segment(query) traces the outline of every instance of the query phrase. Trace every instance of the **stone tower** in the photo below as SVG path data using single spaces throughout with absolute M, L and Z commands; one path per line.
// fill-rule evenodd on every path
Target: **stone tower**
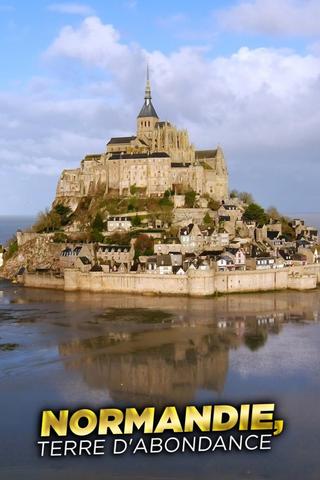
M 156 124 L 159 120 L 158 116 L 152 103 L 151 90 L 149 75 L 149 68 L 147 65 L 147 76 L 145 92 L 144 103 L 142 108 L 137 118 L 137 136 L 140 138 L 146 138 L 150 140 L 152 138 L 155 127 Z

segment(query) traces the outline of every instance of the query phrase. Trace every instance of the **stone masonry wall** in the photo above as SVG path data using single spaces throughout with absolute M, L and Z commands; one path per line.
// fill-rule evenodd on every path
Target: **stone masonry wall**
M 69 291 L 112 292 L 147 294 L 206 296 L 218 293 L 228 293 L 281 290 L 289 288 L 301 290 L 315 288 L 316 284 L 317 274 L 319 283 L 320 265 L 317 265 L 313 272 L 303 271 L 293 277 L 292 270 L 288 269 L 261 271 L 222 272 L 204 271 L 192 271 L 187 275 L 182 276 L 176 275 L 164 275 L 140 273 L 124 273 L 84 272 L 74 269 L 66 269 L 64 280 L 57 278 L 52 275 L 26 274 L 23 279 L 24 285 L 42 288 L 59 288 Z
M 281 270 L 272 270 L 256 271 L 258 270 L 235 272 L 217 272 L 215 275 L 215 291 L 219 293 L 247 292 L 254 291 L 260 291 L 279 290 L 288 288 L 288 269 L 283 269 Z
M 22 279 L 24 286 L 28 287 L 41 288 L 64 289 L 64 278 L 55 276 L 54 274 L 46 273 L 35 273 L 33 274 L 24 274 Z

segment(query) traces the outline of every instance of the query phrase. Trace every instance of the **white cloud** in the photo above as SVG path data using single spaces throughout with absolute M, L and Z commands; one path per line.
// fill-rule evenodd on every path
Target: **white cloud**
M 56 3 L 48 5 L 48 10 L 59 13 L 66 14 L 70 14 L 84 16 L 92 15 L 94 12 L 93 8 L 88 5 L 76 3 Z
M 46 61 L 50 63 L 68 61 L 66 67 L 83 65 L 87 73 L 99 72 L 98 76 L 80 85 L 77 75 L 72 85 L 77 88 L 66 94 L 65 74 L 50 82 L 40 78 L 32 79 L 28 95 L 16 96 L 0 95 L 0 127 L 4 141 L 0 142 L 0 158 L 9 159 L 5 168 L 37 175 L 43 171 L 55 176 L 64 168 L 78 165 L 81 158 L 88 152 L 104 150 L 107 139 L 112 136 L 133 133 L 135 129 L 135 118 L 143 100 L 146 60 L 150 63 L 154 105 L 160 117 L 170 120 L 182 128 L 188 127 L 191 139 L 199 147 L 213 147 L 219 142 L 227 154 L 232 186 L 251 191 L 264 205 L 275 204 L 284 209 L 299 210 L 314 209 L 320 200 L 317 182 L 320 172 L 319 158 L 320 144 L 319 132 L 320 118 L 320 58 L 314 54 L 302 55 L 292 51 L 266 48 L 251 49 L 244 47 L 231 55 L 211 58 L 205 48 L 185 47 L 168 54 L 158 51 L 148 52 L 138 45 L 124 43 L 116 29 L 111 25 L 103 24 L 98 17 L 88 17 L 77 27 L 67 26 L 62 29 L 45 54 Z
M 308 46 L 308 51 L 312 54 L 316 56 L 320 57 L 320 41 L 316 41 Z
M 78 28 L 67 26 L 63 28 L 57 37 L 48 48 L 44 55 L 47 60 L 64 58 L 70 60 L 76 60 L 80 61 L 89 68 L 98 67 L 108 74 L 113 75 L 114 85 L 118 90 L 118 94 L 129 101 L 140 93 L 135 89 L 136 85 L 142 84 L 147 60 L 147 53 L 141 48 L 135 44 L 126 44 L 121 42 L 120 35 L 113 25 L 109 24 L 103 24 L 101 20 L 97 17 L 87 17 Z
M 80 60 L 87 64 L 114 70 L 116 66 L 119 78 L 135 65 L 137 60 L 137 56 L 141 56 L 141 50 L 131 46 L 126 45 L 120 42 L 120 36 L 117 30 L 110 24 L 103 24 L 98 17 L 88 17 L 82 23 L 78 29 L 71 26 L 67 26 L 63 28 L 58 36 L 53 42 L 45 54 L 47 58 L 54 57 L 64 57 Z
M 240 1 L 240 3 L 221 10 L 216 15 L 220 24 L 226 29 L 231 31 L 266 35 L 310 36 L 320 35 L 320 2 L 317 0 L 252 0 L 250 1 Z

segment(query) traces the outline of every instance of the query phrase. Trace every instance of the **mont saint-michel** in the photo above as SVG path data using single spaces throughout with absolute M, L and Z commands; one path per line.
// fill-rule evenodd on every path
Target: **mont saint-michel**
M 194 147 L 186 130 L 180 130 L 169 121 L 160 119 L 152 102 L 150 79 L 148 71 L 143 104 L 137 116 L 135 134 L 127 137 L 113 137 L 107 142 L 104 153 L 85 155 L 78 168 L 63 171 L 58 182 L 57 191 L 51 210 L 41 213 L 31 231 L 18 231 L 16 237 L 1 251 L 2 275 L 26 286 L 55 289 L 152 294 L 207 296 L 222 293 L 291 289 L 302 290 L 314 289 L 320 280 L 320 253 L 318 232 L 315 227 L 306 225 L 302 218 L 290 219 L 280 214 L 275 207 L 266 210 L 255 202 L 248 192 L 229 191 L 227 165 L 221 145 L 203 151 Z
M 133 189 L 139 189 L 140 193 L 146 196 L 161 196 L 167 191 L 183 191 L 187 189 L 195 191 L 199 195 L 206 195 L 220 202 L 228 198 L 228 174 L 223 153 L 220 147 L 210 150 L 196 150 L 190 142 L 187 130 L 179 130 L 168 121 L 160 121 L 152 102 L 150 82 L 148 73 L 145 91 L 144 103 L 137 117 L 136 135 L 128 137 L 120 137 L 112 138 L 108 141 L 106 152 L 100 155 L 88 155 L 82 161 L 79 169 L 71 170 L 66 170 L 62 173 L 57 190 L 57 199 L 76 198 L 92 195 L 99 191 L 105 194 L 113 193 L 120 196 L 128 196 Z

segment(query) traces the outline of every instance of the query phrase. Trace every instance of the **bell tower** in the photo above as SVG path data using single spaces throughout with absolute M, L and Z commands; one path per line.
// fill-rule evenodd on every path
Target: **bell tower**
M 152 102 L 151 89 L 149 75 L 149 68 L 147 65 L 147 74 L 146 85 L 145 90 L 144 103 L 137 118 L 137 137 L 145 137 L 151 140 L 155 125 L 159 119 L 157 114 L 153 106 Z

